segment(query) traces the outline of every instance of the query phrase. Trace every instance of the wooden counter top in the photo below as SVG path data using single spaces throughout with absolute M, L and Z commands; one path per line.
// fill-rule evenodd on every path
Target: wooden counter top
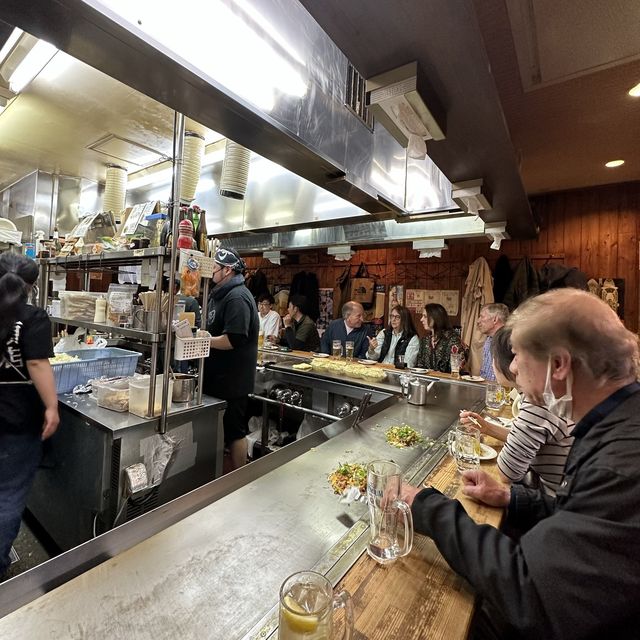
M 465 580 L 452 571 L 430 538 L 416 534 L 412 551 L 409 555 L 386 567 L 381 566 L 364 553 L 335 589 L 345 588 L 352 594 L 356 629 L 354 637 L 359 640 L 378 638 L 386 640 L 418 640 L 440 638 L 451 640 L 466 638 L 474 609 L 474 595 Z M 505 510 L 479 504 L 462 495 L 460 476 L 451 457 L 447 455 L 425 481 L 448 496 L 459 500 L 475 522 L 499 526 Z M 498 471 L 495 461 L 482 463 L 481 468 L 497 477 Z M 503 443 L 487 437 L 486 443 L 499 451 Z

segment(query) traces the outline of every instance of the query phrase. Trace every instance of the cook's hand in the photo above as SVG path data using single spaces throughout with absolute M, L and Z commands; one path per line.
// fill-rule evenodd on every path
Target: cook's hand
M 488 427 L 488 425 L 484 418 L 480 414 L 465 410 L 461 410 L 459 416 L 461 424 L 466 425 L 471 425 L 479 428 L 481 433 L 485 434 Z
M 510 504 L 511 494 L 510 487 L 495 479 L 483 471 L 477 470 L 467 470 L 462 472 L 462 479 L 463 483 L 462 492 L 466 496 L 490 506 L 501 507 L 506 507 Z
M 286 328 L 287 327 L 291 326 L 292 322 L 292 318 L 290 314 L 288 314 L 283 317 L 283 321 Z
M 45 411 L 44 422 L 41 437 L 43 441 L 47 439 L 53 435 L 56 431 L 58 427 L 59 423 L 59 416 L 57 407 L 53 409 L 46 409 Z
M 374 338 L 367 336 L 369 343 L 369 349 L 372 351 L 376 349 L 378 345 L 378 343 L 377 338 L 373 337 Z

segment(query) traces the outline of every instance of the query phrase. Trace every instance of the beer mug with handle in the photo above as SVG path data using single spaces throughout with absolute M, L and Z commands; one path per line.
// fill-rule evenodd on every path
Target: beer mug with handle
M 413 540 L 413 522 L 410 508 L 405 502 L 398 499 L 400 494 L 402 481 L 399 465 L 391 461 L 378 460 L 371 462 L 368 466 L 367 483 L 367 501 L 369 506 L 370 520 L 370 539 L 367 550 L 370 557 L 382 564 L 389 564 L 398 558 L 406 555 L 411 551 Z M 403 539 L 401 545 L 398 539 L 398 525 L 401 518 L 403 523 Z
M 345 590 L 334 595 L 331 583 L 321 574 L 311 571 L 303 571 L 292 574 L 281 584 L 280 594 L 279 623 L 279 640 L 333 640 L 333 612 L 340 608 L 345 608 L 345 629 L 341 640 L 351 640 L 353 632 L 353 611 L 350 593 Z

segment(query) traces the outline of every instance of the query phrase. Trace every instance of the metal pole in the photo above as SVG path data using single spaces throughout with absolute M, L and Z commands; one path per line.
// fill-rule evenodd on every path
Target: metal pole
M 253 394 L 248 394 L 249 398 L 258 400 L 266 403 L 289 408 L 308 414 L 316 416 L 336 422 L 342 419 L 340 417 L 314 410 L 283 402 L 262 396 Z
M 180 204 L 180 188 L 183 158 L 185 119 L 183 114 L 176 112 L 174 122 L 174 158 L 172 184 L 173 199 L 172 204 L 172 239 L 169 274 L 168 301 L 168 313 L 165 342 L 165 351 L 163 377 L 162 411 L 159 423 L 159 434 L 166 434 L 166 429 L 170 366 L 173 334 L 172 329 L 172 317 L 174 305 L 174 280 L 178 259 L 177 244 L 179 224 Z
M 208 304 L 209 280 L 208 278 L 204 278 L 203 289 L 203 302 L 201 310 L 201 329 L 206 329 L 207 322 Z M 204 365 L 204 358 L 199 359 L 198 372 L 197 404 L 202 404 L 203 387 Z
M 155 381 L 157 371 L 157 365 L 158 347 L 157 338 L 159 331 L 161 314 L 162 292 L 162 275 L 164 260 L 164 256 L 158 256 L 157 261 L 157 273 L 159 274 L 156 281 L 156 297 L 155 306 L 156 312 L 151 314 L 151 331 L 154 335 L 152 345 L 150 375 L 150 382 L 147 413 L 147 417 L 152 417 L 154 412 L 153 410 L 155 401 Z M 151 381 L 154 381 L 152 385 Z

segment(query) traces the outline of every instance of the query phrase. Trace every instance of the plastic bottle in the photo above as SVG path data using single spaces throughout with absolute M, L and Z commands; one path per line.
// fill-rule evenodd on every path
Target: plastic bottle
M 179 236 L 177 242 L 178 249 L 186 249 L 188 250 L 197 248 L 193 235 L 193 225 L 190 220 L 186 219 L 179 222 Z
M 95 306 L 94 319 L 94 323 L 106 323 L 106 318 L 107 302 L 104 297 L 101 297 L 96 300 Z

